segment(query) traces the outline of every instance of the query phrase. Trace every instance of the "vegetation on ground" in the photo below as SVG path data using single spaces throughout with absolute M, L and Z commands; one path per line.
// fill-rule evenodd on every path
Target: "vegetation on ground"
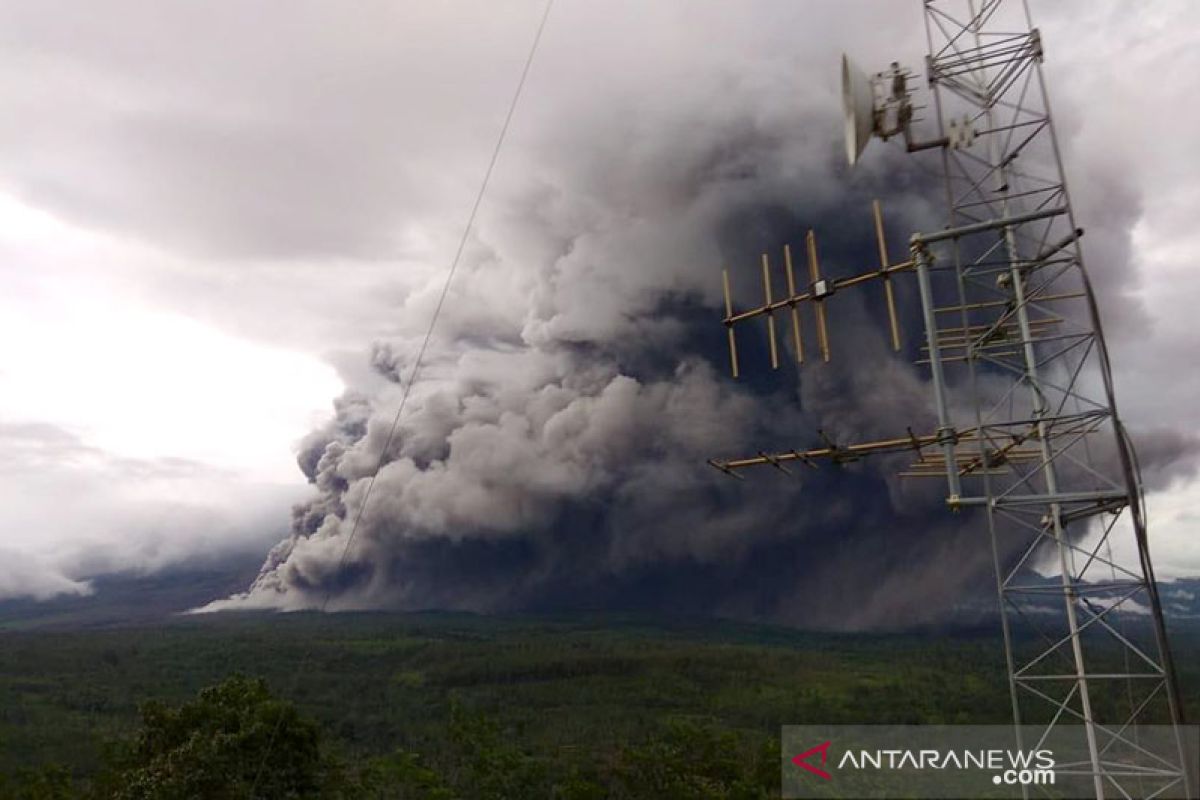
M 546 798 L 764 798 L 779 793 L 779 726 L 802 723 L 1006 723 L 1010 712 L 999 642 L 989 636 L 861 636 L 803 633 L 771 627 L 706 622 L 648 623 L 634 619 L 513 619 L 434 614 L 300 615 L 192 617 L 172 625 L 69 632 L 9 632 L 0 637 L 0 797 L 27 798 Z M 1196 708 L 1200 638 L 1185 631 L 1174 640 L 1188 704 Z

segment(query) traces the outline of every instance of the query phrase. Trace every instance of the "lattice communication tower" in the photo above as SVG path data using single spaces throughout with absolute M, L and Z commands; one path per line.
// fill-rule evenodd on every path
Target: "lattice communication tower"
M 778 368 L 782 351 L 777 321 L 790 330 L 790 348 L 801 365 L 806 360 L 801 310 L 811 307 L 820 359 L 831 360 L 826 306 L 842 290 L 873 283 L 882 284 L 891 345 L 903 350 L 893 281 L 915 275 L 924 324 L 921 366 L 927 369 L 938 428 L 878 441 L 839 443 L 821 433 L 821 445 L 709 461 L 734 477 L 755 466 L 789 467 L 846 462 L 873 454 L 911 451 L 913 461 L 902 477 L 945 480 L 947 506 L 987 528 L 980 545 L 991 548 L 1014 720 L 1019 744 L 1022 729 L 1077 725 L 1086 759 L 1062 768 L 1090 778 L 1096 797 L 1142 796 L 1194 796 L 1180 701 L 1147 540 L 1143 489 L 1136 456 L 1118 414 L 1100 317 L 1079 244 L 1083 233 L 1072 211 L 1041 67 L 1043 44 L 1023 0 L 925 0 L 926 77 L 933 110 L 926 139 L 919 139 L 909 71 L 897 65 L 868 76 L 843 56 L 842 75 L 848 160 L 854 165 L 871 137 L 901 137 L 908 151 L 939 157 L 949 215 L 945 229 L 911 235 L 908 259 L 890 262 L 879 203 L 873 206 L 879 265 L 845 278 L 823 278 L 812 231 L 804 245 L 809 282 L 797 287 L 790 246 L 783 247 L 784 294 L 775 296 L 770 258 L 762 255 L 763 303 L 736 312 L 725 272 L 725 323 L 734 378 L 740 373 L 735 329 L 751 320 L 765 321 L 770 363 Z M 1170 746 L 1152 746 L 1137 736 L 1140 725 L 1174 725 Z

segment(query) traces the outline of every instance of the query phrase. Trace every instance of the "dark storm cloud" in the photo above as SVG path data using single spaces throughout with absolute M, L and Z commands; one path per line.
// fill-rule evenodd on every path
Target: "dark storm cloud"
M 945 514 L 942 486 L 904 486 L 889 476 L 906 461 L 898 457 L 791 479 L 767 473 L 740 485 L 703 465 L 709 456 L 745 454 L 770 445 L 812 446 L 818 429 L 843 442 L 934 428 L 926 379 L 910 365 L 920 336 L 910 288 L 901 293 L 908 345 L 902 359 L 893 355 L 883 339 L 879 298 L 859 296 L 831 304 L 835 362 L 805 368 L 797 385 L 763 376 L 738 390 L 716 373 L 723 363 L 716 309 L 720 265 L 733 266 L 736 293 L 750 303 L 758 291 L 757 254 L 800 242 L 806 225 L 816 227 L 833 275 L 873 265 L 867 199 L 886 192 L 892 232 L 940 227 L 929 178 L 890 154 L 879 156 L 886 167 L 849 178 L 839 163 L 836 96 L 824 85 L 791 97 L 783 112 L 762 76 L 743 81 L 718 71 L 707 86 L 692 82 L 670 101 L 652 105 L 622 84 L 539 122 L 537 155 L 518 155 L 525 179 L 509 183 L 487 208 L 454 289 L 427 367 L 387 452 L 382 451 L 418 336 L 375 344 L 369 360 L 380 380 L 339 410 L 339 420 L 307 440 L 300 460 L 320 494 L 297 510 L 294 535 L 275 548 L 251 590 L 219 607 L 248 605 L 357 607 L 548 608 L 650 608 L 699 611 L 847 628 L 906 624 L 936 618 L 991 569 L 990 552 L 979 546 L 980 518 Z M 1093 272 L 1102 291 L 1116 291 L 1128 282 L 1129 231 L 1139 212 L 1133 188 L 1105 183 L 1114 205 L 1104 210 Z M 1169 475 L 1196 452 L 1188 440 L 1164 432 L 1146 454 Z M 762 345 L 743 338 L 744 370 L 765 373 Z M 409 301 L 404 312 L 424 321 L 428 304 Z M 379 463 L 369 505 L 362 502 Z
M 891 355 L 869 317 L 869 301 L 851 296 L 836 307 L 833 334 L 840 358 L 803 376 L 797 398 L 791 371 L 740 390 L 715 372 L 723 354 L 692 355 L 694 342 L 719 340 L 720 326 L 712 307 L 666 301 L 706 295 L 696 263 L 757 265 L 746 234 L 730 221 L 755 219 L 754 239 L 776 249 L 802 232 L 797 212 L 758 199 L 792 192 L 767 170 L 758 192 L 710 165 L 730 148 L 717 133 L 710 148 L 694 149 L 703 167 L 679 170 L 692 183 L 676 185 L 674 201 L 638 210 L 639 222 L 556 235 L 558 221 L 581 203 L 618 215 L 614 197 L 639 196 L 638 187 L 590 181 L 559 191 L 560 200 L 499 229 L 508 240 L 537 238 L 535 226 L 546 225 L 557 250 L 529 278 L 529 266 L 504 259 L 504 245 L 489 245 L 486 226 L 455 303 L 470 298 L 477 269 L 504 270 L 531 281 L 533 297 L 553 296 L 553 301 L 532 304 L 519 322 L 523 346 L 461 349 L 442 339 L 386 454 L 383 449 L 401 389 L 396 383 L 414 341 L 375 346 L 369 359 L 382 379 L 373 398 L 354 393 L 342 399 L 335 422 L 306 439 L 299 460 L 321 494 L 296 512 L 294 535 L 274 550 L 248 595 L 223 605 L 307 606 L 331 596 L 330 607 L 450 607 L 478 609 L 632 607 L 703 611 L 845 627 L 900 623 L 933 614 L 956 594 L 959 582 L 924 579 L 953 562 L 965 583 L 990 563 L 962 542 L 962 523 L 943 521 L 939 497 L 929 491 L 892 503 L 890 484 L 871 468 L 855 467 L 793 480 L 771 474 L 746 488 L 706 466 L 705 459 L 788 442 L 806 447 L 821 427 L 846 442 L 929 422 L 928 392 L 921 377 Z M 809 220 L 830 234 L 830 263 L 860 265 L 873 250 L 869 239 L 840 230 L 847 214 L 870 226 L 859 197 L 850 198 L 858 208 L 808 203 Z M 629 169 L 627 181 L 658 185 L 654 157 Z M 762 350 L 750 332 L 744 342 L 745 362 Z M 384 462 L 364 511 L 362 500 L 379 461 Z M 671 355 L 660 363 L 636 354 L 661 348 Z M 346 564 L 338 564 L 361 511 Z M 827 181 L 832 161 L 813 176 Z M 465 330 L 451 322 L 445 339 Z M 914 555 L 897 565 L 896 552 Z
M 164 282 L 202 307 L 248 303 L 243 328 L 322 340 L 330 318 L 350 319 L 330 349 L 354 340 L 371 353 L 336 354 L 349 391 L 335 403 L 335 418 L 301 441 L 298 462 L 314 493 L 294 510 L 292 534 L 272 550 L 255 585 L 225 605 L 329 606 L 503 608 L 624 607 L 682 609 L 846 627 L 904 623 L 935 615 L 987 567 L 972 519 L 944 514 L 940 487 L 900 485 L 891 478 L 900 458 L 789 478 L 771 472 L 737 484 L 703 462 L 784 442 L 815 445 L 817 428 L 842 441 L 932 427 L 928 387 L 910 364 L 917 345 L 911 290 L 902 289 L 908 350 L 898 359 L 885 345 L 878 296 L 841 297 L 831 309 L 835 362 L 768 376 L 761 335 L 742 336 L 746 383 L 728 382 L 718 315 L 720 267 L 730 267 L 741 305 L 758 298 L 757 258 L 815 227 L 831 274 L 874 266 L 868 199 L 883 196 L 894 248 L 902 249 L 908 232 L 941 225 L 927 177 L 892 149 L 849 175 L 842 165 L 836 61 L 840 48 L 921 64 L 919 9 L 905 4 L 559 3 L 418 383 L 391 445 L 384 445 L 447 265 L 541 6 L 361 4 L 351 15 L 323 4 L 254 2 L 207 8 L 130 1 L 115 5 L 11 4 L 0 25 L 16 64 L 38 81 L 0 83 L 16 124 L 0 129 L 0 168 L 10 190 L 73 221 L 124 233 L 170 251 L 209 259 Z M 1092 159 L 1093 188 L 1077 194 L 1098 284 L 1107 292 L 1133 288 L 1128 266 L 1141 189 L 1116 167 Z M 1165 431 L 1149 459 L 1165 480 L 1187 462 L 1190 443 Z M 1113 326 L 1137 326 L 1141 307 L 1130 299 Z M 361 261 L 396 264 L 364 280 Z

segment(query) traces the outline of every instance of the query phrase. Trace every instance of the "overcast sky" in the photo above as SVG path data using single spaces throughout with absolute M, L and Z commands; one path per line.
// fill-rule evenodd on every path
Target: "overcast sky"
M 296 459 L 333 418 L 335 398 L 344 397 L 340 430 L 355 422 L 345 397 L 385 397 L 427 323 L 542 10 L 541 2 L 243 3 L 3 1 L 0 16 L 0 597 L 83 591 L 90 576 L 123 569 L 150 570 L 234 554 L 262 556 L 293 529 L 292 506 L 314 495 Z M 540 498 L 623 490 L 596 473 L 619 469 L 620 459 L 586 449 L 645 435 L 603 415 L 737 413 L 747 401 L 695 359 L 676 324 L 656 321 L 655 307 L 671 300 L 716 308 L 724 233 L 712 229 L 755 204 L 829 213 L 852 188 L 886 184 L 884 145 L 873 143 L 862 175 L 848 176 L 841 164 L 838 56 L 845 49 L 871 69 L 897 58 L 920 70 L 924 36 L 918 2 L 628 2 L 557 0 L 435 346 L 420 411 L 436 431 L 438 389 L 493 382 L 496 430 L 524 442 L 508 425 L 542 424 L 529 396 L 581 419 L 563 422 L 562 447 L 589 453 L 541 472 L 520 471 L 533 497 L 485 492 L 439 506 L 444 479 L 422 466 L 450 442 L 466 451 L 475 419 L 466 401 L 403 473 L 390 473 L 377 500 L 413 525 L 443 532 L 455 520 L 519 527 L 544 523 Z M 1200 298 L 1200 170 L 1191 122 L 1200 122 L 1193 87 L 1200 70 L 1200 5 L 1182 0 L 1132 5 L 1111 0 L 1030 1 L 1048 53 L 1045 66 L 1087 254 L 1113 276 L 1100 306 L 1113 318 L 1110 334 L 1122 413 L 1135 433 L 1200 431 L 1200 332 L 1193 321 Z M 1190 460 L 1171 469 L 1149 501 L 1152 537 L 1161 575 L 1200 575 L 1196 529 L 1200 487 Z M 684 365 L 671 381 L 627 378 L 633 343 L 657 340 Z M 691 441 L 683 429 L 654 433 L 687 454 L 737 442 Z M 587 361 L 586 347 L 624 355 Z

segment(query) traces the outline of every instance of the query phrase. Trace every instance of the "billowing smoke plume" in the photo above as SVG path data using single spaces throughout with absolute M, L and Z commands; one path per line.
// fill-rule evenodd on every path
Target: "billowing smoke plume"
M 836 96 L 826 85 L 780 101 L 776 84 L 740 85 L 730 76 L 730 87 L 690 87 L 665 110 L 613 95 L 589 100 L 543 125 L 535 146 L 508 155 L 508 179 L 488 197 L 416 386 L 389 445 L 388 435 L 443 276 L 437 275 L 403 301 L 395 337 L 371 346 L 367 373 L 336 403 L 336 418 L 303 440 L 298 463 L 314 486 L 314 498 L 295 508 L 292 535 L 274 548 L 249 591 L 215 607 L 348 608 L 453 608 L 477 610 L 627 608 L 723 614 L 847 628 L 915 623 L 936 618 L 992 566 L 976 520 L 945 513 L 941 485 L 902 485 L 893 478 L 897 458 L 787 476 L 765 469 L 740 483 L 710 468 L 705 459 L 816 444 L 818 428 L 841 442 L 934 428 L 926 378 L 911 365 L 920 331 L 908 289 L 901 290 L 909 352 L 895 357 L 884 340 L 880 299 L 866 291 L 831 304 L 834 363 L 770 373 L 761 338 L 742 334 L 743 382 L 728 379 L 719 307 L 720 268 L 730 266 L 743 307 L 758 299 L 757 254 L 800 242 L 807 226 L 818 230 L 828 272 L 846 274 L 874 264 L 868 198 L 883 193 L 897 251 L 910 231 L 939 225 L 927 179 L 898 160 L 888 161 L 889 186 L 869 174 L 848 178 L 841 169 Z M 1164 433 L 1162 451 L 1174 458 L 1192 447 Z M 1102 259 L 1097 281 L 1119 274 Z

